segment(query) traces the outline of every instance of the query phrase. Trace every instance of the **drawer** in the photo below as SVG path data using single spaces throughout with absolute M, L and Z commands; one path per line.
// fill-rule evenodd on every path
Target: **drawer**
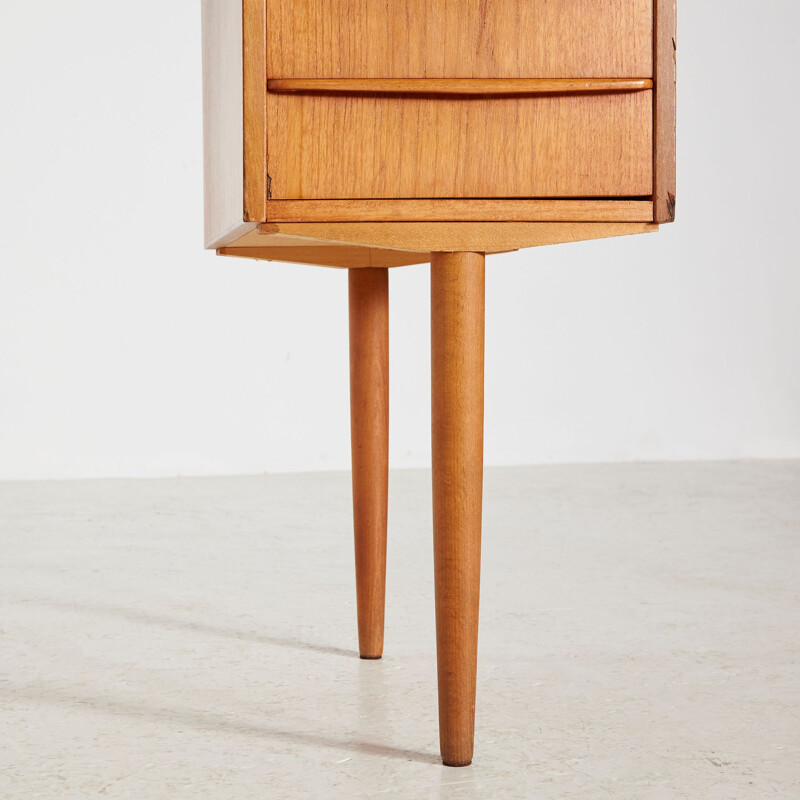
M 520 198 L 641 197 L 653 194 L 653 92 L 648 91 L 522 96 L 460 96 L 324 94 L 269 94 L 267 115 L 270 198 L 275 199 L 410 198 Z
M 391 0 L 267 0 L 267 75 L 272 78 L 565 78 L 653 77 L 653 0 Z

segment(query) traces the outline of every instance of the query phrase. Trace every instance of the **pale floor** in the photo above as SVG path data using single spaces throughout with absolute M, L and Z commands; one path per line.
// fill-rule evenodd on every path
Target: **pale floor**
M 485 492 L 483 581 L 475 763 L 464 770 L 441 767 L 438 757 L 429 472 L 392 473 L 385 658 L 374 663 L 357 659 L 348 474 L 326 474 L 208 479 L 0 483 L 0 798 L 260 798 L 585 798 L 800 799 L 800 462 L 745 463 L 542 467 L 487 470 Z

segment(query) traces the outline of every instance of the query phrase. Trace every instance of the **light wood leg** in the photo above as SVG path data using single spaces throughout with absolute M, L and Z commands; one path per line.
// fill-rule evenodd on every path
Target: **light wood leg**
M 484 309 L 485 255 L 478 253 L 433 253 L 431 269 L 433 514 L 440 741 L 443 764 L 450 766 L 466 766 L 472 761 L 475 711 L 483 470 L 484 345 Z
M 379 659 L 383 651 L 386 560 L 388 484 L 388 419 L 389 393 L 388 268 L 355 268 L 349 270 L 349 308 L 352 471 L 359 647 L 361 659 Z

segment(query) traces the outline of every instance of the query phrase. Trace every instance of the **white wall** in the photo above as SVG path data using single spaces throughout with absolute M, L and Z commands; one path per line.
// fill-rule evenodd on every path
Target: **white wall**
M 332 270 L 218 258 L 202 249 L 201 111 L 199 6 L 194 2 L 50 2 L 0 6 L 0 237 L 0 479 L 132 475 L 137 476 L 347 468 L 348 434 L 346 273 Z M 682 0 L 679 38 L 679 222 L 656 235 L 525 251 L 490 259 L 487 285 L 487 464 L 599 460 L 800 457 L 800 257 L 798 253 L 798 3 Z M 392 272 L 392 463 L 396 468 L 429 464 L 428 267 L 412 267 Z

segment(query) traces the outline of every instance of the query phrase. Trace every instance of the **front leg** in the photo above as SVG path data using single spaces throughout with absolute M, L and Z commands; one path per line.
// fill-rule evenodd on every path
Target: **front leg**
M 481 253 L 433 253 L 431 269 L 433 517 L 440 740 L 443 763 L 448 766 L 469 766 L 473 755 L 476 684 L 482 510 L 484 384 L 484 312 L 485 256 Z

